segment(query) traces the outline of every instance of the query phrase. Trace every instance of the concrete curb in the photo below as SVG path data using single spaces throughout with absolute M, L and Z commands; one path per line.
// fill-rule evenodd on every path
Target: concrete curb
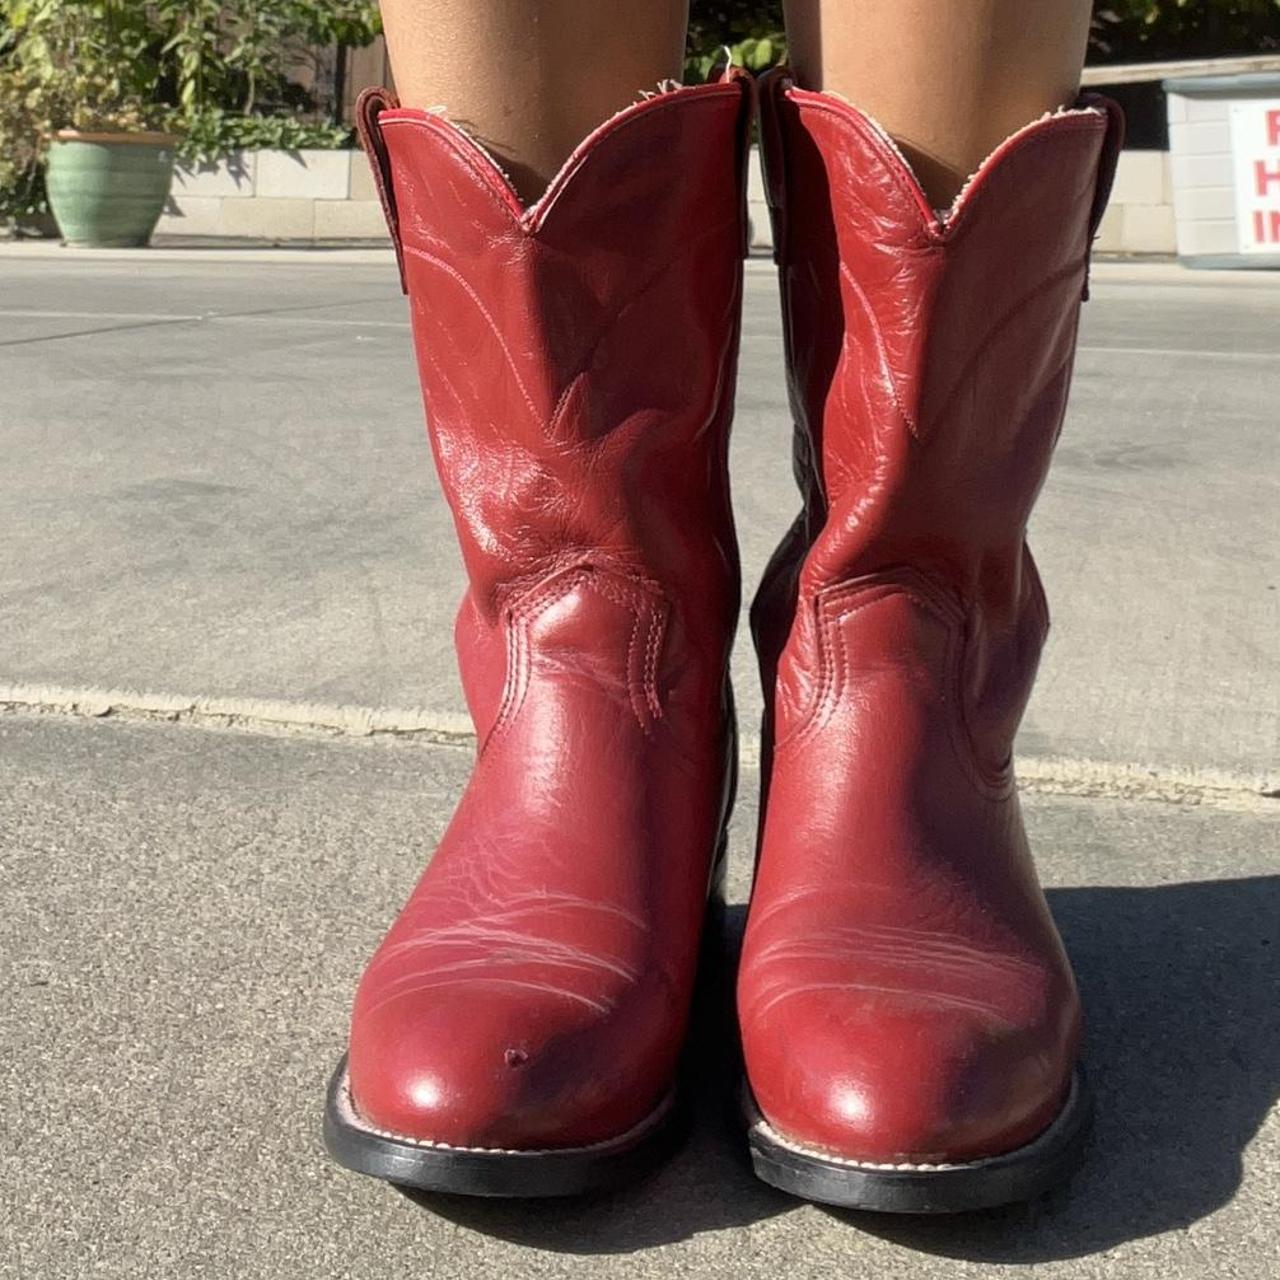
M 203 728 L 262 734 L 368 738 L 382 737 L 434 746 L 473 750 L 476 740 L 469 717 L 461 713 L 441 713 L 418 708 L 369 707 L 199 695 L 170 694 L 117 689 L 0 683 L 0 714 L 54 715 L 80 718 L 183 723 Z M 1028 793 L 1114 799 L 1136 799 L 1254 811 L 1280 811 L 1280 776 L 1244 775 L 1209 768 L 1184 770 L 1048 756 L 1019 758 L 1018 775 L 1021 789 Z M 745 733 L 740 742 L 740 761 L 746 767 L 757 767 L 761 756 L 759 736 Z

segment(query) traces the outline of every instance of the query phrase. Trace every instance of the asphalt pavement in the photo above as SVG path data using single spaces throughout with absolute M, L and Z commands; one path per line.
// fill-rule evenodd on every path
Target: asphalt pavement
M 331 1166 L 318 1145 L 319 1109 L 359 968 L 427 858 L 467 772 L 470 743 L 449 642 L 461 577 L 447 513 L 428 463 L 405 314 L 388 254 L 369 251 L 77 253 L 19 246 L 0 250 L 0 877 L 7 907 L 0 921 L 0 1277 L 91 1276 L 988 1276 L 1015 1265 L 1049 1277 L 1268 1277 L 1280 1252 L 1280 939 L 1276 405 L 1280 404 L 1280 276 L 1185 272 L 1174 265 L 1100 264 L 1085 316 L 1074 402 L 1031 533 L 1054 613 L 1054 632 L 1019 747 L 1032 839 L 1085 993 L 1100 1119 L 1087 1163 L 1070 1185 L 1033 1206 L 928 1223 L 831 1212 L 777 1195 L 751 1178 L 719 1101 L 732 1082 L 709 1071 L 696 1132 L 684 1153 L 648 1183 L 608 1199 L 538 1207 L 410 1198 Z M 776 299 L 767 263 L 750 263 L 733 466 L 747 592 L 794 509 Z M 754 815 L 752 735 L 732 843 L 734 901 L 745 901 Z M 735 673 L 748 728 L 760 702 L 744 637 Z

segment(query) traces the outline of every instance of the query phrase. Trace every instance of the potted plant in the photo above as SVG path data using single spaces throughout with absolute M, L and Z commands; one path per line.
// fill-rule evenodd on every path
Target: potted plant
M 158 52 L 146 5 L 130 0 L 8 0 L 7 65 L 26 88 L 26 100 L 42 145 L 48 204 L 66 243 L 78 246 L 139 246 L 147 244 L 170 190 L 177 138 L 157 127 L 166 112 L 158 97 Z

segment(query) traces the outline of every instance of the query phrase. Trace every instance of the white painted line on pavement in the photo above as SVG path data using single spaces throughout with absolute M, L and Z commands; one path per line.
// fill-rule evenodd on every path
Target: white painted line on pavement
M 1280 351 L 1211 351 L 1187 348 L 1142 347 L 1117 345 L 1092 345 L 1080 344 L 1077 349 L 1080 354 L 1116 354 L 1160 357 L 1164 356 L 1197 357 L 1224 360 L 1256 360 L 1269 361 L 1280 360 Z
M 0 309 L 0 317 L 7 318 L 73 319 L 84 320 L 119 320 L 190 321 L 204 319 L 200 314 L 94 311 L 76 311 L 25 309 Z
M 299 316 L 287 312 L 250 314 L 117 312 L 64 311 L 28 309 L 0 309 L 1 318 L 198 322 L 222 325 L 272 325 L 282 328 L 297 326 L 344 328 L 379 328 L 405 330 L 411 327 L 409 321 Z M 1173 356 L 1232 361 L 1280 361 L 1280 351 L 1219 351 L 1190 348 L 1081 344 L 1078 353 L 1088 354 L 1160 357 Z
M 234 313 L 220 314 L 215 312 L 197 313 L 175 313 L 63 311 L 24 309 L 0 309 L 0 318 L 197 322 L 227 324 L 271 324 L 283 327 L 301 325 L 351 327 L 372 327 L 405 329 L 410 328 L 409 321 L 393 321 L 296 316 L 287 312 L 244 315 Z
M 224 315 L 212 314 L 203 318 L 211 323 L 232 325 L 241 324 L 271 324 L 284 329 L 292 325 L 332 327 L 386 328 L 407 330 L 411 327 L 409 321 L 396 321 L 307 317 L 297 317 L 286 313 L 277 314 L 240 315 L 232 314 Z
M 0 714 L 26 714 L 170 722 L 256 733 L 341 737 L 386 737 L 463 749 L 474 749 L 475 736 L 468 716 L 419 708 L 398 709 L 198 695 L 168 695 L 125 690 L 0 682 Z M 1242 775 L 1215 769 L 1184 769 L 1054 757 L 1019 757 L 1018 773 L 1021 789 L 1031 793 L 1097 798 L 1145 800 L 1255 811 L 1276 811 L 1280 777 Z M 757 766 L 761 755 L 758 735 L 743 735 L 739 755 L 744 766 Z

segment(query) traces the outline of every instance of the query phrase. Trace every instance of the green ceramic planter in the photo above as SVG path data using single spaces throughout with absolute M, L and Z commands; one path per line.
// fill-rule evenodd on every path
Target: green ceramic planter
M 175 137 L 167 134 L 148 132 L 128 134 L 88 133 L 61 131 L 50 145 L 46 163 L 46 185 L 49 204 L 66 244 L 79 247 L 139 247 L 147 244 L 162 211 L 173 177 Z

